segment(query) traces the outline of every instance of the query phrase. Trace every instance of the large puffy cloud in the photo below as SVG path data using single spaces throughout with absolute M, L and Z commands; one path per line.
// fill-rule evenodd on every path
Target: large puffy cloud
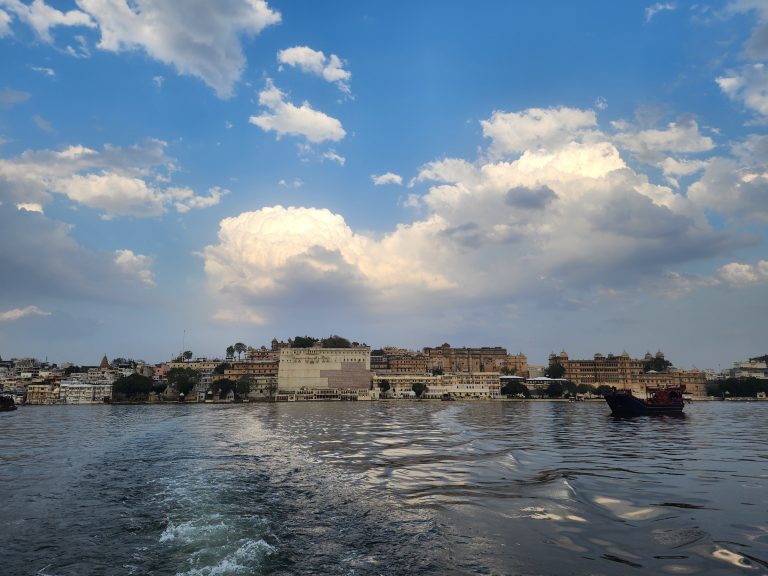
M 351 73 L 343 68 L 343 63 L 337 55 L 332 54 L 328 57 L 321 51 L 317 51 L 305 46 L 295 46 L 278 52 L 277 59 L 282 64 L 298 68 L 304 72 L 321 77 L 328 82 L 335 83 L 342 92 L 350 93 L 349 81 L 351 77 Z
M 141 254 L 137 254 L 130 250 L 126 249 L 121 249 L 114 252 L 114 262 L 119 269 L 137 278 L 144 284 L 151 286 L 155 286 L 151 266 L 153 262 L 153 258 Z
M 270 8 L 264 0 L 228 0 L 213 2 L 205 0 L 193 0 L 180 3 L 161 0 L 77 0 L 81 9 L 88 13 L 98 25 L 101 35 L 99 48 L 115 52 L 138 49 L 144 50 L 149 56 L 174 67 L 182 74 L 188 74 L 202 79 L 222 97 L 229 97 L 245 66 L 245 59 L 241 43 L 241 36 L 259 34 L 265 27 L 280 22 L 280 14 Z
M 280 137 L 286 135 L 293 135 L 304 136 L 309 142 L 318 143 L 329 140 L 338 141 L 344 138 L 346 133 L 340 121 L 312 108 L 307 101 L 297 106 L 285 100 L 285 94 L 278 89 L 269 79 L 265 88 L 259 93 L 259 103 L 269 110 L 257 116 L 251 116 L 249 122 L 259 127 L 265 131 L 274 131 Z
M 353 231 L 340 215 L 319 209 L 271 207 L 224 220 L 220 225 L 219 242 L 201 252 L 213 291 L 246 301 L 264 316 L 292 303 L 317 294 L 317 288 L 334 278 L 353 293 L 334 304 L 349 307 L 364 293 L 366 306 L 434 313 L 452 302 L 508 302 L 519 297 L 544 298 L 570 306 L 584 294 L 598 295 L 653 287 L 655 280 L 668 277 L 677 266 L 726 253 L 734 245 L 727 235 L 713 230 L 702 208 L 672 188 L 655 184 L 645 175 L 629 168 L 609 135 L 599 131 L 594 111 L 562 108 L 495 113 L 481 125 L 490 141 L 488 151 L 476 159 L 446 158 L 425 164 L 411 185 L 428 187 L 419 198 L 422 218 L 381 235 Z
M 217 204 L 226 191 L 216 188 L 211 189 L 208 196 L 200 196 L 186 188 L 165 186 L 161 184 L 174 169 L 173 160 L 165 154 L 166 143 L 156 140 L 149 140 L 140 145 L 124 148 L 107 145 L 100 151 L 77 145 L 60 150 L 27 151 L 14 158 L 0 159 L 0 199 L 7 197 L 18 204 L 42 206 L 51 200 L 54 194 L 61 194 L 81 205 L 101 211 L 106 218 L 118 216 L 153 217 L 163 215 L 171 205 L 179 212 L 185 212 L 193 208 L 204 208 Z
M 765 199 L 768 194 L 768 171 L 765 166 L 768 161 L 768 136 L 750 136 L 745 141 L 732 146 L 732 156 L 712 158 L 708 161 L 702 177 L 688 188 L 688 197 L 700 206 L 728 217 L 750 220 L 768 221 L 768 210 Z

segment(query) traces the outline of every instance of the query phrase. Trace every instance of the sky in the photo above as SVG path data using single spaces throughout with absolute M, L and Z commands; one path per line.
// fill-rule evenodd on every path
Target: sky
M 75 0 L 0 0 L 0 356 L 95 364 L 103 354 L 160 362 L 189 349 L 197 356 L 219 357 L 235 341 L 257 347 L 298 335 L 340 335 L 373 346 L 501 346 L 543 365 L 551 352 L 567 351 L 572 359 L 626 351 L 635 357 L 661 349 L 678 368 L 721 368 L 768 351 L 768 250 L 768 1 L 670 2 L 452 0 L 295 2 L 252 0 Z

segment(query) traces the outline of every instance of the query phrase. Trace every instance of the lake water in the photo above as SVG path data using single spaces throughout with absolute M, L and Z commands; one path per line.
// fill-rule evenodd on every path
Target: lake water
M 768 574 L 768 403 L 702 402 L 686 406 L 686 416 L 613 419 L 604 403 L 429 402 L 385 401 L 378 402 L 143 406 L 28 406 L 0 416 L 0 574 L 13 575 L 189 574 L 194 575 L 299 574 L 507 574 L 534 575 L 598 574 Z

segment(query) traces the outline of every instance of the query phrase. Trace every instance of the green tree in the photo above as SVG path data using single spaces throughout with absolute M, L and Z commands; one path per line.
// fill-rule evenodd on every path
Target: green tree
M 324 348 L 350 348 L 351 344 L 349 340 L 338 335 L 332 335 L 322 340 L 321 345 Z
M 421 398 L 424 393 L 429 391 L 428 387 L 425 383 L 417 382 L 412 385 L 412 389 L 418 398 Z
M 514 368 L 510 368 L 506 366 L 502 366 L 500 370 L 500 374 L 503 375 L 516 375 L 516 369 Z
M 139 397 L 146 398 L 149 393 L 153 391 L 153 380 L 135 373 L 128 376 L 121 377 L 113 382 L 113 394 L 118 398 L 135 399 Z
M 200 373 L 192 368 L 173 368 L 167 372 L 166 377 L 168 383 L 180 393 L 186 396 L 200 380 Z
M 386 380 L 381 380 L 378 382 L 378 386 L 381 394 L 385 394 L 387 392 L 391 389 L 391 386 L 389 381 L 385 379 Z
M 234 350 L 238 355 L 238 361 L 241 357 L 241 354 L 245 352 L 247 348 L 245 344 L 241 342 L 238 342 L 234 344 Z
M 643 364 L 644 372 L 648 372 L 652 370 L 658 372 L 667 372 L 668 368 L 672 366 L 672 362 L 671 362 L 660 356 L 644 361 Z
M 531 394 L 529 389 L 524 383 L 516 381 L 511 382 L 506 382 L 504 386 L 500 389 L 501 394 L 508 396 L 518 396 L 522 394 L 525 398 L 530 398 Z
M 231 364 L 226 362 L 217 365 L 214 369 L 213 373 L 216 374 L 224 374 L 226 370 L 231 368 Z
M 291 347 L 294 348 L 312 348 L 317 341 L 317 339 L 307 336 L 296 336 L 293 341 Z
M 444 373 L 443 369 L 438 367 L 439 368 L 434 368 L 431 370 L 431 374 L 434 376 L 439 376 L 444 374 Z
M 612 392 L 614 390 L 611 386 L 603 384 L 603 385 L 598 386 L 596 392 L 598 395 L 603 396 Z
M 267 385 L 267 389 L 270 401 L 271 401 L 275 398 L 274 397 L 278 390 L 278 382 L 274 379 L 270 379 Z
M 237 383 L 236 381 L 229 378 L 223 378 L 225 379 L 220 379 L 213 382 L 210 387 L 209 390 L 214 393 L 218 393 L 221 398 L 225 397 L 229 392 L 230 390 L 234 390 Z
M 564 390 L 563 385 L 559 382 L 551 382 L 548 386 L 546 390 L 546 395 L 551 398 L 559 398 L 563 396 Z
M 185 362 L 186 360 L 187 362 L 191 360 L 193 356 L 193 352 L 188 350 L 183 352 L 182 356 Z
M 237 381 L 234 389 L 237 397 L 241 399 L 246 399 L 250 392 L 251 384 L 251 380 L 246 376 L 242 376 Z
M 226 357 L 227 359 L 234 358 L 235 350 L 234 346 L 232 345 L 231 345 L 226 348 Z
M 587 384 L 581 383 L 583 384 L 578 384 L 576 388 L 576 392 L 580 394 L 596 394 L 596 389 L 593 385 Z
M 551 378 L 558 379 L 562 378 L 565 373 L 565 369 L 558 361 L 549 365 L 547 369 L 545 369 L 545 376 Z

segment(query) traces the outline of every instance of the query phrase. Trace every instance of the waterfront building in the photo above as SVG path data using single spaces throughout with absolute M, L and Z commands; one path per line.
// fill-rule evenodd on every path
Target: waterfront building
M 503 370 L 517 375 L 528 376 L 528 369 L 527 358 L 524 354 L 510 355 L 504 347 L 455 348 L 446 343 L 436 348 L 424 348 L 423 352 L 427 358 L 427 370 L 441 370 L 445 373 L 452 372 L 499 372 Z
M 667 364 L 663 353 L 657 352 L 655 356 L 648 353 L 641 359 L 632 359 L 625 350 L 620 356 L 597 354 L 590 360 L 575 360 L 568 357 L 567 353 L 563 351 L 559 355 L 551 354 L 549 358 L 550 369 L 557 365 L 563 368 L 562 378 L 576 384 L 586 384 L 598 387 L 602 385 L 631 390 L 635 393 L 643 395 L 647 386 L 670 386 L 685 385 L 687 392 L 695 396 L 706 396 L 706 373 L 697 369 L 689 371 L 671 368 L 664 371 L 645 370 L 647 366 L 653 363 Z
M 62 380 L 59 386 L 59 402 L 63 404 L 87 404 L 102 403 L 107 399 L 111 400 L 112 396 L 112 382 L 92 383 L 87 383 L 74 380 Z
M 424 385 L 430 390 L 439 386 L 441 382 L 441 376 L 422 373 L 423 374 L 373 374 L 373 385 L 374 389 L 382 390 L 386 388 L 382 395 L 383 397 L 392 398 L 411 398 L 416 396 L 413 390 L 414 385 L 419 384 Z
M 324 399 L 337 396 L 358 397 L 362 399 L 374 399 L 371 389 L 372 377 L 370 369 L 370 349 L 366 347 L 354 348 L 280 348 L 278 376 L 279 396 L 293 395 L 295 399 L 310 399 L 301 396 L 324 396 L 311 399 Z
M 747 378 L 751 377 L 761 379 L 768 379 L 768 355 L 759 357 L 751 358 L 747 361 L 735 362 L 733 367 L 730 371 L 730 377 L 735 378 Z
M 279 358 L 267 358 L 265 359 L 251 359 L 243 361 L 236 361 L 228 362 L 230 368 L 225 368 L 222 374 L 214 374 L 214 381 L 226 378 L 233 380 L 238 380 L 243 377 L 251 379 L 261 377 L 278 377 Z
M 57 404 L 59 400 L 59 386 L 53 382 L 31 383 L 26 387 L 26 403 L 34 405 L 48 405 Z

